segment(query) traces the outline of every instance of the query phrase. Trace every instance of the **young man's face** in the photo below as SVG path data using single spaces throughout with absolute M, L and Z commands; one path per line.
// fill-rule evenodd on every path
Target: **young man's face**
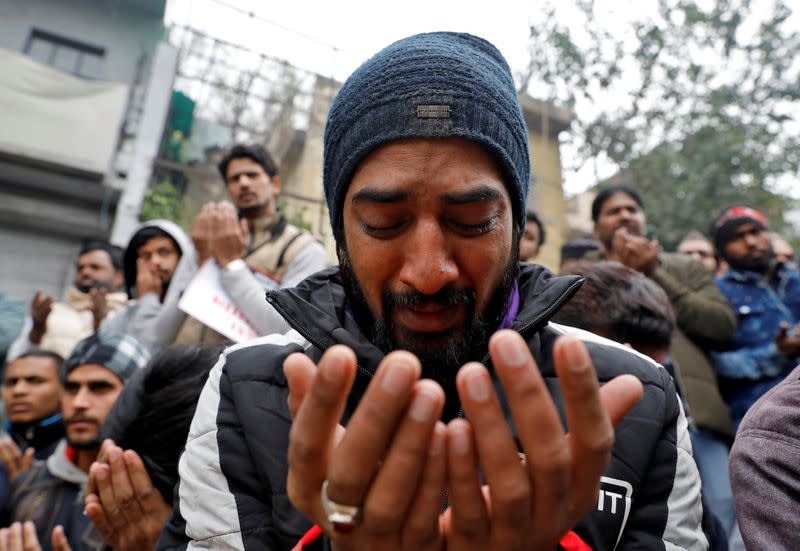
M 148 265 L 154 269 L 163 283 L 168 283 L 172 278 L 176 269 L 180 259 L 180 255 L 172 240 L 167 237 L 159 236 L 150 239 L 140 246 L 137 252 L 137 258 L 143 259 Z
M 533 221 L 527 221 L 525 230 L 520 241 L 519 254 L 521 260 L 529 261 L 534 259 L 538 256 L 540 247 L 539 241 L 540 239 L 540 230 L 538 224 Z
M 769 238 L 764 227 L 754 223 L 744 223 L 737 227 L 730 239 L 724 246 L 723 255 L 730 266 L 735 269 L 759 272 L 763 273 L 768 269 L 772 254 Z
M 113 265 L 110 257 L 107 251 L 101 250 L 91 250 L 79 256 L 76 266 L 76 272 L 74 282 L 75 287 L 82 292 L 88 292 L 93 288 L 103 288 L 111 290 L 118 288 L 122 282 L 122 275 Z
M 5 371 L 3 383 L 2 396 L 7 415 L 7 419 L 13 423 L 30 423 L 42 420 L 59 412 L 61 388 L 57 363 L 51 358 L 40 356 L 28 356 L 17 360 L 8 365 Z
M 678 247 L 678 253 L 690 256 L 694 259 L 703 264 L 711 273 L 715 273 L 717 269 L 717 263 L 712 245 L 707 241 L 699 239 L 693 240 L 682 241 Z
M 414 139 L 395 142 L 381 147 L 368 156 L 356 170 L 344 199 L 343 224 L 346 251 L 339 250 L 343 277 L 355 312 L 374 322 L 372 340 L 383 350 L 401 348 L 415 352 L 425 364 L 427 360 L 459 365 L 469 353 L 468 349 L 485 343 L 487 329 L 495 328 L 516 275 L 518 252 L 513 224 L 512 204 L 498 166 L 482 147 L 461 139 Z
M 638 236 L 644 236 L 646 229 L 646 220 L 644 212 L 635 200 L 625 192 L 617 192 L 606 198 L 601 207 L 593 231 L 594 237 L 602 242 L 606 248 L 610 250 L 614 234 L 618 229 L 625 227 L 630 234 Z
M 262 166 L 251 159 L 246 157 L 232 159 L 229 163 L 226 170 L 226 180 L 227 192 L 230 200 L 243 215 L 251 214 L 259 216 L 270 215 L 276 213 L 276 199 L 280 190 L 280 178 L 276 176 L 270 178 Z
M 773 236 L 771 239 L 771 244 L 775 260 L 778 262 L 786 263 L 791 262 L 796 262 L 796 257 L 794 249 L 788 241 L 778 236 Z
M 123 382 L 113 372 L 101 365 L 95 364 L 87 364 L 74 369 L 67 376 L 61 401 L 61 406 L 65 424 L 67 440 L 71 446 L 80 449 L 94 448 L 100 446 L 100 430 L 105 419 L 123 387 Z

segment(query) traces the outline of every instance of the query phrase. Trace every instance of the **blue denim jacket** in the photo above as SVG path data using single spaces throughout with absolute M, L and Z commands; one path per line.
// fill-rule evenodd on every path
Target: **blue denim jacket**
M 781 322 L 786 321 L 791 327 L 800 322 L 800 273 L 794 270 L 779 267 L 775 273 L 772 286 L 759 273 L 730 270 L 716 280 L 718 288 L 728 300 L 737 316 L 737 333 L 727 350 L 710 351 L 719 380 L 721 392 L 731 408 L 731 412 L 736 425 L 755 401 L 768 390 L 778 383 L 797 365 L 799 358 L 788 359 L 781 355 L 774 343 Z

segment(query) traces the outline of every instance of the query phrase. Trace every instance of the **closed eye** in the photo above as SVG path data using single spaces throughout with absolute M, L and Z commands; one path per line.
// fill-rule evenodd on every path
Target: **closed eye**
M 377 238 L 386 238 L 391 237 L 402 228 L 405 222 L 401 221 L 397 223 L 389 225 L 373 225 L 362 222 L 361 226 L 364 233 Z
M 454 221 L 451 222 L 452 226 L 459 232 L 469 235 L 480 235 L 491 231 L 496 225 L 499 219 L 499 214 L 495 213 L 489 218 L 483 221 L 473 224 L 467 224 Z

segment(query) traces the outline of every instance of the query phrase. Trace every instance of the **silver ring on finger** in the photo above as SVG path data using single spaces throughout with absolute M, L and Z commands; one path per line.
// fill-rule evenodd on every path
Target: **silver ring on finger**
M 322 505 L 329 523 L 334 530 L 343 534 L 346 534 L 353 531 L 360 522 L 362 515 L 362 507 L 358 506 L 346 505 L 338 503 L 330 499 L 327 494 L 328 480 L 323 481 L 321 492 L 321 497 Z

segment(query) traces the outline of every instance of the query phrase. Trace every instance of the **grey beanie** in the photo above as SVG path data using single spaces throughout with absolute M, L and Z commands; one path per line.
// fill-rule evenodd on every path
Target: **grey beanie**
M 146 366 L 150 358 L 150 354 L 144 346 L 131 336 L 112 332 L 102 331 L 91 335 L 77 343 L 70 356 L 65 361 L 62 368 L 62 382 L 66 382 L 66 377 L 75 369 L 84 365 L 93 364 L 104 366 L 118 376 L 124 383 L 136 371 Z
M 467 34 L 447 32 L 417 34 L 391 44 L 360 66 L 344 83 L 332 103 L 324 135 L 323 183 L 334 236 L 342 226 L 342 203 L 352 176 L 361 160 L 383 144 L 404 138 L 461 137 L 479 143 L 489 151 L 501 167 L 513 206 L 514 219 L 523 232 L 530 175 L 530 164 L 527 130 L 509 66 L 497 48 L 482 38 Z

